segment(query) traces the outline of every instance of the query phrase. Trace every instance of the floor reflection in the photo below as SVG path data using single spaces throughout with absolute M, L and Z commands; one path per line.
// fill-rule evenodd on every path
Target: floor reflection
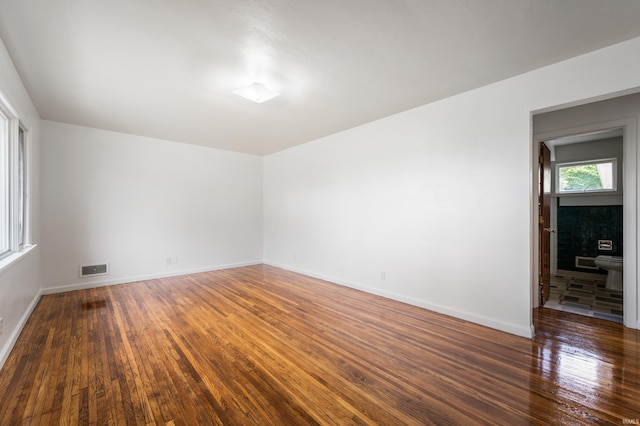
M 547 397 L 568 399 L 587 407 L 595 407 L 612 416 L 616 424 L 621 424 L 623 420 L 640 418 L 640 388 L 639 383 L 640 361 L 640 331 L 626 328 L 621 324 L 543 308 L 534 310 L 534 323 L 536 331 L 532 348 L 532 379 L 531 386 L 532 394 L 540 394 Z

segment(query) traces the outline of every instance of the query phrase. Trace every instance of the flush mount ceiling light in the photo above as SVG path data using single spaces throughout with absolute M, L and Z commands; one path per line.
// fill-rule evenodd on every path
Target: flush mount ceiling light
M 280 95 L 280 93 L 267 88 L 262 83 L 255 82 L 250 85 L 246 87 L 233 91 L 233 93 L 257 103 L 261 103 Z

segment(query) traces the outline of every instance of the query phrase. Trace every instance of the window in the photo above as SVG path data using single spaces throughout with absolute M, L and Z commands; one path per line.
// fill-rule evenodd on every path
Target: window
M 27 215 L 27 177 L 28 133 L 21 124 L 16 113 L 4 96 L 0 92 L 0 259 L 10 258 L 12 254 L 19 253 L 24 249 L 28 248 L 27 232 L 28 228 Z M 0 267 L 4 267 L 4 263 L 0 263 Z
M 9 194 L 10 196 L 9 185 L 10 170 L 9 163 L 9 119 L 0 109 L 0 258 L 10 252 L 10 227 Z
M 612 192 L 617 190 L 617 163 L 616 159 L 603 159 L 601 160 L 556 164 L 556 192 L 559 194 L 603 192 Z
M 18 153 L 17 164 L 17 198 L 16 202 L 17 216 L 17 243 L 19 248 L 23 247 L 25 243 L 26 219 L 26 189 L 25 144 L 25 132 L 23 128 L 19 126 L 18 137 L 18 144 L 17 149 Z

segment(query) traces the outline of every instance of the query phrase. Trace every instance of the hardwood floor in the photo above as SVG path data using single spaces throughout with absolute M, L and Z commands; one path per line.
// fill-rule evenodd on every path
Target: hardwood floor
M 0 375 L 0 424 L 222 424 L 329 425 L 506 424 L 631 424 L 640 418 L 640 333 L 612 322 L 545 309 L 535 310 L 536 338 L 526 339 L 269 266 L 261 265 L 44 296 L 35 309 Z

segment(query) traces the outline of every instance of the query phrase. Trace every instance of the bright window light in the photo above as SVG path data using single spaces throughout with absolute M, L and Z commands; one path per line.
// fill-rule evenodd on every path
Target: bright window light
M 617 163 L 616 159 L 605 159 L 593 161 L 556 164 L 556 187 L 557 193 L 564 194 L 569 193 L 602 192 L 611 192 L 617 190 Z
M 28 150 L 26 130 L 22 127 L 16 112 L 4 96 L 0 92 L 0 268 L 4 268 L 12 260 L 6 260 L 21 252 L 28 246 L 27 199 L 27 175 L 26 171 Z

